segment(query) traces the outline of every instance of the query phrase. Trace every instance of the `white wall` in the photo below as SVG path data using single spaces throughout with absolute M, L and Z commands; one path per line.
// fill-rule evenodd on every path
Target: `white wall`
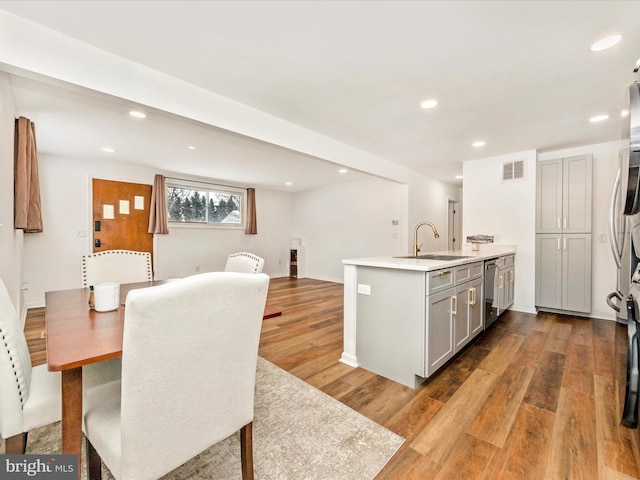
M 294 199 L 294 237 L 300 237 L 305 248 L 306 274 L 311 277 L 331 281 L 342 282 L 343 274 L 342 259 L 349 258 L 386 255 L 399 255 L 403 253 L 401 226 L 392 226 L 392 220 L 396 219 L 401 220 L 403 208 L 404 186 L 387 180 L 373 179 L 352 182 L 296 193 Z
M 297 193 L 294 202 L 294 237 L 300 237 L 305 247 L 307 276 L 332 281 L 343 282 L 342 259 L 374 256 L 405 255 L 411 252 L 413 241 L 413 228 L 419 221 L 428 220 L 435 224 L 442 237 L 435 239 L 430 229 L 425 227 L 420 232 L 419 241 L 423 243 L 423 251 L 446 250 L 447 211 L 447 198 L 459 199 L 460 189 L 434 179 L 416 173 L 408 185 L 375 178 Z M 398 226 L 391 225 L 393 220 L 399 220 Z
M 40 154 L 40 164 L 44 233 L 25 236 L 24 277 L 29 287 L 25 294 L 25 303 L 30 307 L 44 305 L 44 292 L 49 291 L 81 287 L 80 255 L 91 252 L 91 178 L 151 184 L 157 171 L 144 168 L 135 168 L 117 163 L 93 160 L 73 161 Z M 287 248 L 292 229 L 292 194 L 261 189 L 257 189 L 258 235 L 246 235 L 243 230 L 198 229 L 194 228 L 172 229 L 170 235 L 158 235 L 156 255 L 156 278 L 179 277 L 195 273 L 198 266 L 200 271 L 221 270 L 229 253 L 245 250 L 249 250 L 265 258 L 265 273 L 275 277 L 287 273 L 286 256 Z M 77 230 L 87 230 L 87 237 L 76 237 Z
M 448 234 L 448 200 L 461 201 L 461 189 L 422 174 L 415 173 L 410 180 L 408 192 L 408 221 L 406 225 L 407 238 L 405 243 L 406 247 L 405 253 L 412 253 L 414 238 L 414 228 L 420 221 L 429 221 L 435 225 L 440 235 L 438 239 L 434 238 L 432 230 L 427 226 L 421 227 L 418 233 L 418 245 L 422 244 L 422 252 L 446 250 Z
M 535 312 L 535 186 L 536 152 L 532 150 L 500 156 L 463 162 L 463 239 L 470 235 L 481 234 L 494 235 L 495 243 L 516 245 L 515 265 L 516 269 L 514 305 L 512 309 L 528 312 Z M 516 160 L 525 160 L 525 179 L 508 182 L 502 182 L 502 163 Z
M 293 194 L 266 189 L 256 188 L 256 203 L 258 227 L 258 235 L 246 235 L 243 230 L 208 229 L 198 228 L 171 228 L 170 235 L 156 235 L 156 253 L 158 261 L 156 273 L 158 278 L 169 278 L 186 276 L 198 272 L 224 270 L 227 254 L 246 250 L 265 259 L 264 272 L 273 277 L 288 275 L 288 249 L 292 230 L 293 206 Z
M 14 230 L 14 124 L 17 115 L 12 90 L 7 73 L 0 73 L 0 228 L 0 277 L 5 285 L 18 313 L 24 318 L 25 311 L 20 288 L 22 283 L 23 230 Z

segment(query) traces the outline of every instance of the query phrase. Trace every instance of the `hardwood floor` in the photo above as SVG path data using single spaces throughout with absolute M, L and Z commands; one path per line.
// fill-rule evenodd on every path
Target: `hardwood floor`
M 338 361 L 342 352 L 343 286 L 339 284 L 309 279 L 278 278 L 271 281 L 268 304 L 280 306 L 284 314 L 264 321 L 260 346 L 260 355 L 406 439 L 405 444 L 376 478 L 380 480 L 399 479 L 640 479 L 639 431 L 620 427 L 620 397 L 624 390 L 624 357 L 616 353 L 625 349 L 626 329 L 613 322 L 547 314 L 537 315 L 509 312 L 438 373 L 414 390 L 359 368 L 352 368 Z M 26 330 L 34 364 L 45 362 L 44 341 L 40 339 L 44 318 L 42 308 L 29 311 Z

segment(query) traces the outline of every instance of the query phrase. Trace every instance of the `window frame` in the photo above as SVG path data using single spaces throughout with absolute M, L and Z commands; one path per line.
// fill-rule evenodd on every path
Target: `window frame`
M 206 182 L 167 178 L 165 184 L 165 197 L 167 200 L 167 216 L 169 228 L 194 228 L 236 230 L 244 230 L 246 227 L 246 212 L 247 192 L 245 188 Z M 202 222 L 186 222 L 169 220 L 169 214 L 168 210 L 169 206 L 168 197 L 169 187 L 185 189 L 196 190 L 202 192 L 207 192 L 207 217 L 208 215 L 208 201 L 210 192 L 236 195 L 240 196 L 240 223 Z

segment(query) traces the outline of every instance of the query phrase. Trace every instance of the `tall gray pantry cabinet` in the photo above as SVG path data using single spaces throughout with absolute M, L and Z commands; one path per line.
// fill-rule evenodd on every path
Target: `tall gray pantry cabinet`
M 591 252 L 592 232 L 591 228 L 592 194 L 592 155 L 584 155 L 538 162 L 536 170 L 536 309 L 564 313 L 587 314 L 591 312 Z

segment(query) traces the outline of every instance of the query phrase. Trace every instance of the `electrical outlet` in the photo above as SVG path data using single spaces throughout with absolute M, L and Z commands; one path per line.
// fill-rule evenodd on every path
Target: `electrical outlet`
M 86 237 L 87 235 L 87 231 L 82 229 L 78 229 L 76 232 L 76 237 Z
M 399 225 L 399 220 L 394 219 L 393 221 L 392 219 L 392 225 L 397 226 Z

